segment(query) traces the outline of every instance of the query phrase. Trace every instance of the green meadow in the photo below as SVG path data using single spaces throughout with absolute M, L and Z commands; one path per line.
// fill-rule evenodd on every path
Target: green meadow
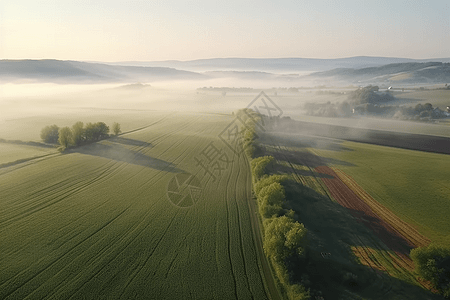
M 335 151 L 319 149 L 313 150 L 322 156 L 348 162 L 336 166 L 355 179 L 358 184 L 380 203 L 388 208 L 405 221 L 416 226 L 420 232 L 432 240 L 450 246 L 450 220 L 447 215 L 450 210 L 450 188 L 449 184 L 450 166 L 450 156 L 448 155 L 409 150 L 351 142 L 342 142 L 341 146 L 348 150 Z
M 8 143 L 4 143 L 0 142 L 0 166 L 19 161 L 31 158 L 43 156 L 53 153 L 56 153 L 56 149 L 40 147 L 25 145 L 21 145 Z
M 130 132 L 100 142 L 72 149 L 67 152 L 0 168 L 0 254 L 0 299 L 69 299 L 188 299 L 269 299 L 268 282 L 273 279 L 262 276 L 260 256 L 255 245 L 248 202 L 251 196 L 251 176 L 248 162 L 244 155 L 236 155 L 218 136 L 233 120 L 232 116 L 203 114 L 154 114 L 148 111 L 145 124 L 143 115 L 137 119 L 134 132 L 129 124 L 123 124 L 123 131 Z M 204 169 L 198 162 L 208 163 L 205 153 L 212 145 L 221 153 L 219 164 Z M 188 182 L 187 175 L 197 179 Z

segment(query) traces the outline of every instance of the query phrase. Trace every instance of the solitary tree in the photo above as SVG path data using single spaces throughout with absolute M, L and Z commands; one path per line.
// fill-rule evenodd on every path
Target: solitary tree
M 42 140 L 47 143 L 56 143 L 58 142 L 59 132 L 59 127 L 56 125 L 50 125 L 52 126 L 47 126 L 42 129 L 41 131 L 41 135 L 40 135 Z
M 72 132 L 70 128 L 68 127 L 64 127 L 60 129 L 59 130 L 59 137 L 58 142 L 59 140 L 60 145 L 66 148 L 71 144 L 72 138 Z
M 112 128 L 112 132 L 113 130 L 114 135 L 116 135 L 116 136 L 121 133 L 121 131 L 120 124 L 116 122 L 114 122 Z

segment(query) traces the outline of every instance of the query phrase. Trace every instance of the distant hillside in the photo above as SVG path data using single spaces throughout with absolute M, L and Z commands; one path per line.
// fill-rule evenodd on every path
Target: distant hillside
M 98 63 L 90 63 L 74 61 L 48 60 L 0 60 L 0 81 L 12 82 L 20 81 L 55 82 L 59 83 L 70 82 L 80 83 L 87 82 L 130 82 L 143 81 L 148 82 L 162 80 L 168 80 L 179 79 L 183 80 L 190 79 L 201 79 L 206 77 L 201 74 L 193 72 L 177 70 L 172 68 L 162 67 L 115 66 Z
M 427 62 L 425 63 L 404 63 L 390 64 L 382 66 L 357 69 L 349 68 L 341 68 L 323 72 L 318 72 L 310 74 L 310 77 L 358 83 L 369 83 L 373 84 L 382 83 L 388 84 L 401 83 L 411 84 L 416 83 L 426 84 L 443 83 L 450 83 L 450 63 L 434 62 Z
M 328 60 L 324 59 L 285 58 L 275 59 L 250 59 L 246 58 L 210 59 L 183 62 L 175 61 L 138 63 L 134 64 L 148 64 L 154 66 L 142 66 L 55 60 L 0 60 L 0 82 L 48 82 L 63 83 L 140 82 L 148 82 L 170 80 L 190 80 L 228 78 L 239 80 L 257 81 L 283 85 L 287 83 L 291 86 L 302 85 L 305 80 L 318 84 L 338 83 L 340 81 L 344 83 L 370 84 L 413 83 L 450 83 L 450 63 L 436 62 L 402 62 L 383 64 L 388 61 L 409 61 L 409 59 L 397 58 L 369 57 L 354 57 L 350 58 Z M 307 76 L 301 75 L 302 69 L 311 71 L 324 69 L 329 71 L 316 72 Z M 201 73 L 179 69 L 199 68 L 204 70 Z M 366 66 L 364 67 L 341 67 L 333 69 L 329 66 Z
M 279 78 L 279 77 L 274 74 L 265 72 L 257 71 L 208 71 L 203 74 L 210 76 L 208 77 L 217 78 L 235 78 L 239 79 L 256 80 L 271 80 Z
M 243 71 L 289 72 L 310 71 L 323 71 L 338 68 L 358 68 L 373 67 L 396 63 L 437 61 L 442 62 L 450 62 L 450 58 L 430 59 L 419 60 L 404 58 L 382 57 L 357 56 L 355 57 L 332 59 L 291 58 L 224 58 L 202 59 L 187 61 L 179 61 L 175 60 L 142 62 L 135 61 L 107 63 L 113 65 L 126 65 L 160 67 L 169 67 L 183 70 L 198 71 L 224 71 L 228 70 Z

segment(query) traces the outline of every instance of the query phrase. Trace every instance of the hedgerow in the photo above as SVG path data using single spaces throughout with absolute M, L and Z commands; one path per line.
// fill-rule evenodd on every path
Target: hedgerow
M 259 180 L 266 174 L 265 169 L 273 160 L 274 158 L 271 156 L 262 156 L 264 157 L 259 157 L 252 160 L 251 161 L 251 169 L 253 177 L 253 179 L 255 182 Z
M 303 285 L 291 282 L 287 266 L 287 262 L 293 258 L 304 258 L 306 249 L 306 235 L 307 231 L 303 224 L 298 222 L 293 219 L 293 211 L 284 214 L 283 204 L 285 201 L 285 190 L 282 183 L 289 178 L 287 175 L 268 175 L 268 167 L 275 159 L 271 156 L 267 156 L 255 157 L 258 149 L 256 142 L 256 126 L 262 119 L 261 115 L 249 109 L 242 109 L 235 114 L 245 122 L 241 132 L 242 143 L 245 154 L 249 157 L 252 174 L 253 189 L 256 196 L 260 215 L 263 221 L 264 238 L 263 243 L 264 251 L 266 255 L 271 263 L 277 278 L 283 287 L 286 295 L 289 299 L 295 300 L 310 299 L 310 295 Z

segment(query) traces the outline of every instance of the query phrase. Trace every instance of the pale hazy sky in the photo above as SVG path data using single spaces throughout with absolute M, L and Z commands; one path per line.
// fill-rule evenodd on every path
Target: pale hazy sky
M 183 1 L 179 0 L 149 1 L 132 0 L 124 1 L 111 0 L 87 1 L 53 0 L 0 0 L 0 59 L 45 58 L 106 61 L 144 61 L 173 59 L 182 60 L 222 57 L 288 57 L 331 58 L 355 56 L 383 56 L 417 58 L 435 58 L 450 57 L 450 0 L 407 0 L 368 1 L 362 0 L 327 1 L 323 0 L 236 1 L 232 0 L 210 1 Z

